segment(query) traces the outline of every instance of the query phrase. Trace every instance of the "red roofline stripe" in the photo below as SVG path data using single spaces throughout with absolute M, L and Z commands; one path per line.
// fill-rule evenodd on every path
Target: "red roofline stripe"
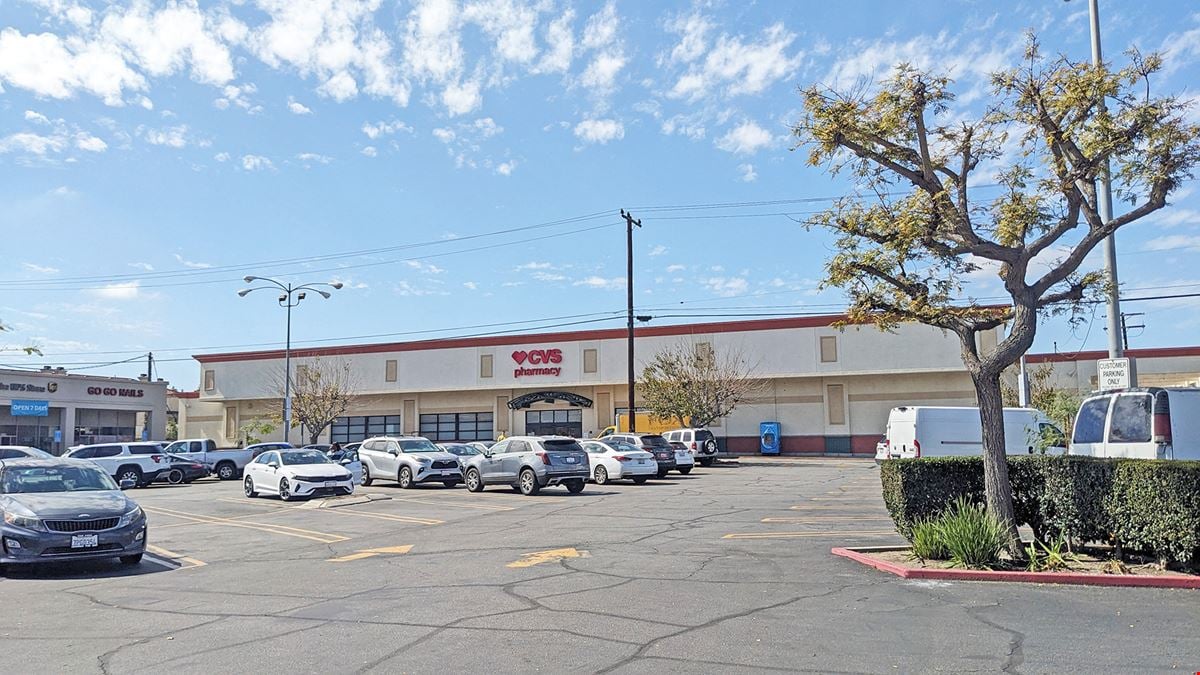
M 1066 353 L 1028 354 L 1025 362 L 1035 364 L 1086 361 L 1093 361 L 1108 358 L 1108 351 L 1094 350 L 1090 351 Z M 1127 350 L 1126 355 L 1130 357 L 1147 359 L 1155 358 L 1190 357 L 1200 356 L 1200 346 L 1183 347 L 1151 348 Z
M 627 328 L 616 328 L 581 331 L 540 333 L 464 338 L 447 338 L 418 341 L 301 348 L 292 350 L 292 357 L 311 357 L 497 346 L 555 342 L 575 342 L 624 338 L 627 334 Z M 728 322 L 715 322 L 661 326 L 648 326 L 636 328 L 636 336 L 651 337 L 823 327 L 848 319 L 844 314 L 803 317 L 794 317 Z M 193 355 L 194 359 L 202 363 L 279 359 L 284 358 L 284 350 L 267 350 Z

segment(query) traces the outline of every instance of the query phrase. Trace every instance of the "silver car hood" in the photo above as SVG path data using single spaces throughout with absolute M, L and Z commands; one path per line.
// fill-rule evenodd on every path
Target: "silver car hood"
M 430 461 L 458 461 L 458 456 L 452 453 L 441 451 L 443 452 L 431 452 L 405 453 L 405 455 L 413 458 L 422 457 L 426 457 L 430 459 Z
M 22 493 L 0 495 L 0 508 L 29 511 L 39 518 L 76 518 L 83 514 L 87 514 L 92 517 L 121 516 L 135 504 L 119 491 L 76 491 L 74 492 Z

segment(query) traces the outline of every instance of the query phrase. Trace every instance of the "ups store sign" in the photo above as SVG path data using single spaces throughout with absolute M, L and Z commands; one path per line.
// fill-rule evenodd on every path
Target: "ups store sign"
M 0 391 L 26 392 L 39 393 L 55 393 L 58 389 L 58 385 L 54 382 L 50 382 L 43 386 L 38 384 L 13 382 L 10 383 L 0 382 Z

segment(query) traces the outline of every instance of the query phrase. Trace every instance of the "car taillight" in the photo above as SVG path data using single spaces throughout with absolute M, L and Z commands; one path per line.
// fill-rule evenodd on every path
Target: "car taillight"
M 1155 443 L 1164 444 L 1172 444 L 1172 438 L 1171 422 L 1169 412 L 1156 412 L 1153 416 L 1153 434 Z
M 915 457 L 920 459 L 921 453 L 921 449 L 919 441 L 914 439 Z
M 155 463 L 159 463 L 162 461 L 163 457 L 160 455 L 151 455 L 152 459 Z
M 623 462 L 627 462 L 632 460 L 628 457 L 623 455 L 619 455 L 614 457 L 617 461 Z
M 545 452 L 537 452 L 536 454 L 541 460 L 544 464 L 549 465 L 551 464 L 550 456 Z
M 691 441 L 690 449 L 692 450 L 696 450 L 697 448 L 697 444 L 694 440 L 692 443 Z

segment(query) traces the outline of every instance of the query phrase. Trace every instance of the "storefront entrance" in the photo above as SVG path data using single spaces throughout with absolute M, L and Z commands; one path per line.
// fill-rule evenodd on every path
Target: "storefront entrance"
M 526 411 L 525 430 L 526 435 L 542 436 L 547 435 L 558 435 L 579 438 L 583 437 L 582 410 L 577 408 L 570 409 L 550 410 L 532 410 Z

